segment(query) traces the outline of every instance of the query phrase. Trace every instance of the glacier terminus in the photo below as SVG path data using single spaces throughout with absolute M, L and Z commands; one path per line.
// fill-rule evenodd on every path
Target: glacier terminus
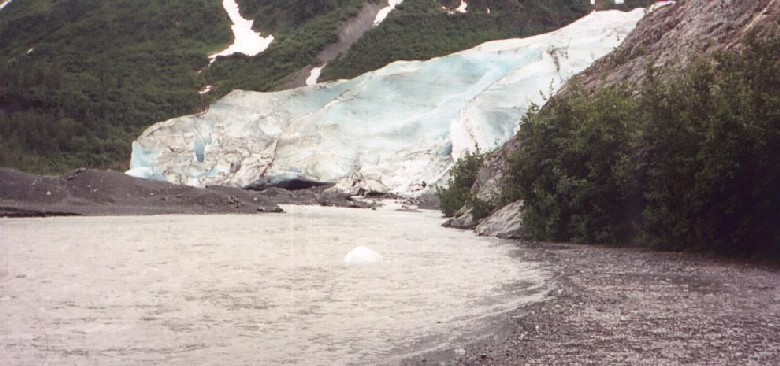
M 629 12 L 611 11 L 595 12 L 557 31 L 527 38 L 488 42 L 469 50 L 426 61 L 400 61 L 356 78 L 267 93 L 234 90 L 211 106 L 206 113 L 176 118 L 152 125 L 133 141 L 130 175 L 198 186 L 216 184 L 237 186 L 282 184 L 291 181 L 336 183 L 336 189 L 351 193 L 359 190 L 414 196 L 444 182 L 448 171 L 456 159 L 477 148 L 487 151 L 503 144 L 517 132 L 518 124 L 530 103 L 543 103 L 543 94 L 555 91 L 570 77 L 582 71 L 618 45 L 644 15 L 644 9 Z

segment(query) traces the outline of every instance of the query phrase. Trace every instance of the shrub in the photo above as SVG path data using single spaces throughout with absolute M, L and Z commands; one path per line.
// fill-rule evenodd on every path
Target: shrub
M 520 147 L 510 159 L 510 167 L 503 185 L 503 201 L 525 200 L 524 221 L 529 234 L 536 239 L 595 243 L 637 243 L 660 249 L 707 251 L 735 255 L 766 253 L 780 254 L 780 216 L 776 214 L 780 206 L 780 111 L 780 40 L 774 39 L 761 43 L 752 41 L 742 53 L 717 55 L 714 60 L 695 61 L 681 76 L 662 84 L 655 74 L 657 70 L 649 69 L 636 97 L 631 94 L 632 87 L 622 86 L 604 89 L 592 95 L 577 91 L 551 99 L 543 109 L 531 108 L 522 121 L 518 135 Z
M 440 201 L 441 209 L 445 216 L 451 217 L 467 203 L 473 199 L 471 188 L 475 181 L 480 168 L 485 158 L 485 154 L 480 153 L 478 149 L 475 153 L 469 153 L 468 151 L 464 157 L 456 161 L 450 172 L 450 178 L 446 188 L 437 188 L 437 195 Z

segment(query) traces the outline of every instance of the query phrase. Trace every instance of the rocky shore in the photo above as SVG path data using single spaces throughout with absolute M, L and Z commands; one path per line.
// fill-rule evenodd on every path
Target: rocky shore
M 250 214 L 283 212 L 279 204 L 294 204 L 370 208 L 370 203 L 356 201 L 347 195 L 334 192 L 323 186 L 300 190 L 290 190 L 272 188 L 256 191 L 220 186 L 210 186 L 199 188 L 131 177 L 118 172 L 87 169 L 81 169 L 59 176 L 41 176 L 24 173 L 15 170 L 0 168 L 0 217 L 35 217 L 81 215 L 144 215 L 167 214 Z
M 538 263 L 553 275 L 547 300 L 520 308 L 495 320 L 500 325 L 493 336 L 462 348 L 454 348 L 418 357 L 405 363 L 411 365 L 665 365 L 780 365 L 780 267 L 774 264 L 738 262 L 680 253 L 664 253 L 633 249 L 523 242 L 518 245 L 518 254 L 522 259 Z

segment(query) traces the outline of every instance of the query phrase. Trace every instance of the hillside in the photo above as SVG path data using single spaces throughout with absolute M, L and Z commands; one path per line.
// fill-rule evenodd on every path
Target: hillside
M 198 79 L 195 70 L 205 67 L 208 61 L 206 56 L 230 42 L 231 36 L 227 17 L 219 2 L 206 0 L 183 1 L 122 0 L 118 1 L 80 0 L 64 1 L 26 0 L 12 2 L 0 11 L 0 165 L 38 172 L 58 172 L 79 166 L 102 167 L 124 165 L 130 151 L 128 141 L 153 121 L 195 111 L 206 103 L 198 94 Z
M 780 5 L 777 1 L 725 2 L 690 0 L 658 9 L 644 18 L 618 49 L 572 80 L 541 109 L 537 108 L 524 117 L 517 137 L 486 159 L 480 171 L 470 173 L 471 193 L 459 202 L 465 205 L 454 225 L 474 226 L 485 215 L 511 202 L 522 201 L 484 221 L 481 233 L 500 236 L 505 228 L 523 226 L 522 235 L 536 239 L 591 243 L 638 244 L 656 248 L 707 251 L 734 255 L 779 254 L 776 209 L 780 204 L 780 196 L 777 191 L 780 142 L 777 99 L 780 73 L 776 60 L 780 57 Z
M 484 41 L 538 33 L 565 25 L 590 11 L 585 0 L 531 0 L 493 3 L 488 14 L 486 2 L 472 1 L 465 13 L 455 13 L 456 1 L 406 0 L 394 10 L 383 24 L 366 30 L 365 18 L 377 13 L 387 2 L 376 0 L 261 1 L 239 0 L 242 16 L 254 19 L 254 29 L 275 37 L 268 50 L 256 56 L 235 55 L 221 58 L 208 68 L 208 56 L 231 44 L 230 20 L 218 0 L 173 1 L 87 0 L 27 0 L 7 2 L 0 12 L 0 165 L 36 172 L 55 173 L 82 166 L 127 168 L 131 140 L 153 122 L 201 111 L 218 98 L 237 88 L 262 91 L 283 89 L 303 84 L 313 68 L 334 60 L 322 72 L 323 80 L 355 76 L 399 59 L 427 59 L 472 47 Z

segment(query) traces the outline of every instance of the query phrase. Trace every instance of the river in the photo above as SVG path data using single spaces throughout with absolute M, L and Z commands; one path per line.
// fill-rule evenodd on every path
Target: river
M 545 292 L 545 273 L 512 255 L 517 248 L 510 243 L 476 236 L 470 232 L 442 228 L 439 212 L 403 212 L 387 208 L 374 211 L 286 205 L 287 213 L 250 216 L 178 216 L 82 217 L 0 220 L 0 328 L 0 365 L 57 364 L 135 365 L 140 364 L 284 364 L 307 365 L 357 364 L 392 364 L 422 352 L 451 348 L 456 353 L 463 343 L 487 334 L 493 316 L 541 298 Z M 347 266 L 343 256 L 360 245 L 383 254 L 381 263 Z

